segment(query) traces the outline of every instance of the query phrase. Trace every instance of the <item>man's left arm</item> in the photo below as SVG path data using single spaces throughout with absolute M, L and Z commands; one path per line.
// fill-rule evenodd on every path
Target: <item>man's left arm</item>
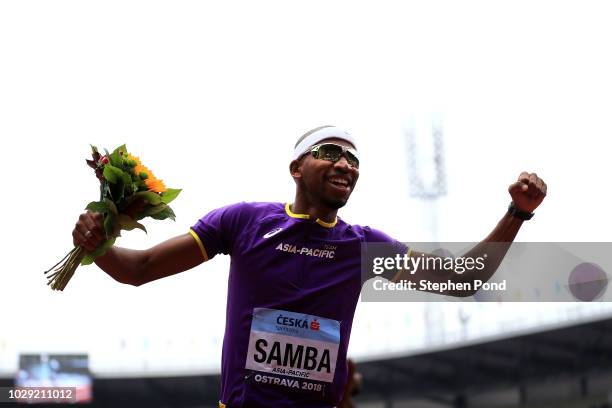
M 432 282 L 472 282 L 476 280 L 488 281 L 501 263 L 524 221 L 530 218 L 535 210 L 543 201 L 547 192 L 547 184 L 534 173 L 522 172 L 517 181 L 509 186 L 508 191 L 512 200 L 511 206 L 488 236 L 473 248 L 463 255 L 463 258 L 475 259 L 485 256 L 486 260 L 482 269 L 475 269 L 462 273 L 458 273 L 453 270 L 426 269 L 420 268 L 412 273 L 408 271 L 400 271 L 392 280 L 397 281 L 404 279 L 417 282 L 422 279 Z M 442 294 L 460 297 L 465 297 L 473 295 L 473 291 L 449 291 Z M 412 251 L 411 257 L 430 258 L 439 256 Z

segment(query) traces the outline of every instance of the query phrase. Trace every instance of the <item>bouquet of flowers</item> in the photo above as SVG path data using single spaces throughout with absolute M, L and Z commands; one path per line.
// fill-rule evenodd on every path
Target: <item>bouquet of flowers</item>
M 122 145 L 110 153 L 105 149 L 105 155 L 101 155 L 96 147 L 92 146 L 92 160 L 86 160 L 88 165 L 95 171 L 96 176 L 100 182 L 100 199 L 88 204 L 85 209 L 103 214 L 103 222 L 106 238 L 93 252 L 88 253 L 81 247 L 74 247 L 62 260 L 45 272 L 45 275 L 53 270 L 51 274 L 47 275 L 48 283 L 53 290 L 63 291 L 79 265 L 87 265 L 93 263 L 96 258 L 104 254 L 112 246 L 122 230 L 132 230 L 138 228 L 146 232 L 146 228 L 138 221 L 147 217 L 162 220 L 169 218 L 175 220 L 175 214 L 168 205 L 172 201 L 178 196 L 181 190 L 166 188 L 162 180 L 157 179 L 149 169 L 142 164 L 139 158 L 128 153 L 126 146 Z

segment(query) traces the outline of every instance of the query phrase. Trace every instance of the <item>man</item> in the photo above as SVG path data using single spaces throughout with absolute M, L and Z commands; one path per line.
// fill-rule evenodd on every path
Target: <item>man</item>
M 359 177 L 359 159 L 354 137 L 333 125 L 312 129 L 297 141 L 289 170 L 297 185 L 294 203 L 240 203 L 214 210 L 202 218 L 186 233 L 143 251 L 113 247 L 95 263 L 117 281 L 136 286 L 190 269 L 222 252 L 231 256 L 226 324 L 222 358 L 222 385 L 219 406 L 226 407 L 334 407 L 341 400 L 348 375 L 346 356 L 353 318 L 361 287 L 360 258 L 361 242 L 386 242 L 404 254 L 408 250 L 404 245 L 375 229 L 348 224 L 337 217 L 337 211 L 347 203 Z M 540 204 L 546 193 L 546 184 L 535 175 L 523 172 L 509 188 L 513 204 L 484 242 L 512 242 L 521 225 Z M 84 213 L 73 231 L 74 243 L 91 252 L 104 238 L 100 214 Z M 485 280 L 493 273 L 494 269 L 485 273 Z

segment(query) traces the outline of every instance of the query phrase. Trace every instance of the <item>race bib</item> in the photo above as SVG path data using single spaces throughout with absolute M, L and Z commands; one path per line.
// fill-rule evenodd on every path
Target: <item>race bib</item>
M 321 391 L 321 383 L 329 383 L 333 382 L 337 359 L 340 337 L 340 322 L 333 320 L 311 315 L 264 308 L 255 308 L 253 314 L 246 365 L 247 369 L 271 375 L 256 374 L 256 382 L 274 384 L 297 389 L 313 391 Z

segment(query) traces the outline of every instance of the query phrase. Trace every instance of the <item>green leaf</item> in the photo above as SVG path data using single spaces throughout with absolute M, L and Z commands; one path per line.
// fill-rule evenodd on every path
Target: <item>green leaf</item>
M 125 180 L 125 176 L 130 177 L 127 174 L 126 176 L 124 171 L 117 167 L 111 164 L 108 164 L 104 166 L 103 174 L 106 179 L 111 183 L 115 184 L 120 180 Z M 130 180 L 131 183 L 131 177 Z
M 153 206 L 148 207 L 142 214 L 141 216 L 142 218 L 153 215 L 159 213 L 163 211 L 169 207 L 165 204 L 161 203 L 160 204 Z
M 107 172 L 106 169 L 110 169 L 108 174 L 113 174 L 115 182 L 111 188 L 112 194 L 111 194 L 113 201 L 117 203 L 121 201 L 125 195 L 125 191 L 126 185 L 129 186 L 131 185 L 131 180 L 127 174 L 119 169 L 108 164 L 105 168 L 105 177 Z M 127 184 L 125 182 L 126 177 L 129 180 Z
M 122 178 L 123 183 L 127 186 L 129 186 L 132 184 L 132 180 L 130 174 L 126 173 L 128 172 L 123 171 L 121 176 Z
M 110 213 L 116 216 L 117 214 L 118 216 L 118 210 L 114 202 L 107 198 L 107 199 L 104 200 L 104 202 L 107 206 Z
M 102 213 L 103 214 L 109 211 L 108 204 L 105 202 L 97 201 L 93 201 L 95 202 L 90 202 L 86 207 L 87 210 L 98 213 Z
M 124 175 L 125 173 L 120 167 L 112 165 L 110 165 L 111 170 L 115 173 L 118 178 L 123 179 L 124 179 Z
M 116 148 L 113 152 L 114 153 L 120 154 L 121 151 L 125 157 L 126 155 L 127 157 L 127 149 L 125 144 L 122 145 Z
M 124 171 L 122 175 L 121 176 L 121 180 L 122 178 L 124 188 L 128 187 L 132 187 L 132 179 L 128 173 Z
M 111 164 L 119 168 L 123 168 L 124 167 L 123 162 L 123 158 L 128 156 L 127 155 L 127 151 L 125 145 L 122 145 L 117 148 L 110 154 L 109 159 Z
M 105 232 L 107 237 L 112 237 L 114 232 L 115 226 L 116 216 L 112 213 L 108 213 L 105 218 L 104 221 L 104 226 Z
M 125 230 L 130 231 L 137 228 L 140 229 L 146 233 L 147 233 L 147 231 L 145 227 L 127 215 L 123 214 L 122 214 L 118 216 L 118 221 L 119 227 L 123 230 Z
M 163 203 L 168 204 L 174 200 L 179 195 L 182 190 L 180 189 L 172 189 L 168 188 L 165 192 L 161 194 L 161 198 Z
M 91 254 L 87 254 L 89 255 L 85 255 L 80 264 L 84 266 L 87 265 L 89 265 L 93 263 L 95 259 Z
M 145 201 L 153 205 L 157 205 L 161 203 L 162 201 L 162 197 L 158 194 L 154 192 L 150 191 L 142 191 L 135 194 L 134 195 L 135 198 L 141 198 Z
M 92 252 L 86 255 L 81 262 L 81 265 L 88 265 L 94 262 L 96 258 L 103 255 L 115 244 L 116 238 L 112 238 L 105 241 Z
M 114 152 L 109 156 L 110 165 L 120 168 L 122 167 L 122 159 L 120 155 L 118 153 Z
M 169 218 L 170 219 L 174 221 L 175 221 L 175 214 L 171 208 L 167 206 L 164 210 L 157 213 L 151 215 L 151 218 L 158 220 L 164 220 Z
M 106 165 L 105 167 L 104 165 L 103 175 L 106 180 L 110 183 L 114 184 L 118 181 L 118 177 L 115 172 L 114 172 L 110 169 L 114 166 L 110 165 Z

